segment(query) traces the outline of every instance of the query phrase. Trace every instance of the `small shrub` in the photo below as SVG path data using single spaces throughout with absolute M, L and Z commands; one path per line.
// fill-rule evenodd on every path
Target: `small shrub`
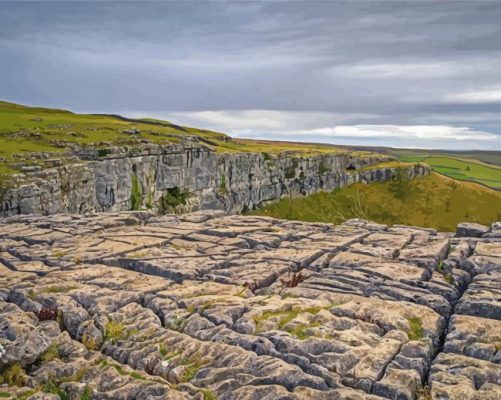
M 319 175 L 323 175 L 326 173 L 330 171 L 330 169 L 326 161 L 325 160 L 321 160 L 319 166 L 318 171 Z
M 443 274 L 444 279 L 447 283 L 452 285 L 454 282 L 454 280 L 452 274 L 448 273 L 450 274 L 443 273 L 442 276 Z
M 101 157 L 105 157 L 113 152 L 109 149 L 105 148 L 100 148 L 102 149 L 98 149 L 98 156 Z
M 165 191 L 160 200 L 159 210 L 161 214 L 169 213 L 176 210 L 179 206 L 186 205 L 188 197 L 187 193 L 182 192 L 179 187 L 173 187 L 175 188 L 170 188 Z
M 416 394 L 418 400 L 433 400 L 430 389 L 428 386 L 424 386 L 417 389 Z
M 287 179 L 291 179 L 295 178 L 296 174 L 296 170 L 298 166 L 298 164 L 297 160 L 293 159 L 291 165 L 287 166 L 285 169 L 284 173 L 284 177 Z
M 21 387 L 25 385 L 26 379 L 25 371 L 24 370 L 20 363 L 13 363 L 4 369 L 0 376 L 0 384 L 6 384 L 9 386 L 16 386 Z
M 267 161 L 271 160 L 271 158 L 270 154 L 266 152 L 262 152 L 261 154 L 262 154 L 265 161 Z
M 406 198 L 410 194 L 411 180 L 408 175 L 403 168 L 397 168 L 397 169 L 393 178 L 390 182 L 388 186 L 388 191 L 396 198 L 402 200 Z

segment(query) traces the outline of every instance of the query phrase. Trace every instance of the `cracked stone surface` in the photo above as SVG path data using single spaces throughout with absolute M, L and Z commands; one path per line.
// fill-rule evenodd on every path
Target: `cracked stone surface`
M 417 227 L 386 226 L 355 219 L 338 226 L 278 220 L 264 217 L 226 215 L 218 210 L 181 215 L 156 216 L 146 212 L 10 217 L 0 221 L 0 397 L 26 399 L 296 399 L 501 399 L 501 225 L 495 222 L 491 228 L 461 225 L 456 235 Z

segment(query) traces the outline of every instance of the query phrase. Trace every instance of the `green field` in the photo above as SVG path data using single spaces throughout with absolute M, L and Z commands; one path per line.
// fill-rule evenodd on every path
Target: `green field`
M 497 151 L 493 150 L 489 151 L 486 150 L 482 151 L 478 150 L 466 151 L 440 150 L 422 149 L 406 149 L 386 148 L 382 147 L 378 148 L 373 148 L 373 152 L 378 150 L 385 153 L 391 154 L 397 157 L 411 156 L 426 157 L 445 157 L 466 160 L 466 161 L 481 162 L 488 165 L 501 166 L 501 151 Z
M 473 160 L 456 158 L 441 156 L 413 155 L 399 156 L 399 160 L 406 162 L 423 162 L 429 164 L 433 170 L 439 173 L 458 180 L 475 182 L 497 190 L 501 190 L 501 167 L 493 165 L 489 165 L 477 160 Z
M 312 222 L 327 222 L 338 224 L 350 218 L 362 218 L 386 224 L 402 224 L 429 227 L 444 231 L 454 231 L 456 226 L 460 222 L 468 221 L 486 224 L 501 220 L 501 193 L 471 182 L 459 182 L 439 174 L 433 173 L 425 177 L 412 180 L 401 178 L 386 183 L 356 184 L 329 192 L 321 192 L 305 197 L 285 198 L 251 213 L 260 215 Z

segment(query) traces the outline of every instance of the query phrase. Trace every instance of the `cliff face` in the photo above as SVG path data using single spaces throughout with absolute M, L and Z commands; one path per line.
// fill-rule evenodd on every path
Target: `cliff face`
M 384 156 L 358 157 L 345 153 L 316 155 L 301 157 L 291 154 L 283 154 L 279 157 L 261 153 L 218 154 L 196 143 L 184 143 L 178 145 L 160 146 L 148 144 L 135 149 L 115 148 L 104 151 L 96 149 L 83 151 L 78 154 L 78 162 L 38 171 L 27 171 L 14 187 L 2 193 L 0 215 L 72 213 L 121 211 L 147 208 L 154 211 L 169 212 L 175 210 L 184 212 L 205 209 L 218 209 L 236 213 L 257 207 L 265 202 L 279 199 L 291 192 L 309 194 L 322 190 L 330 190 L 357 182 L 388 181 L 396 172 L 396 168 L 367 168 L 390 158 Z M 411 177 L 426 175 L 430 170 L 425 166 L 406 167 L 406 173 Z

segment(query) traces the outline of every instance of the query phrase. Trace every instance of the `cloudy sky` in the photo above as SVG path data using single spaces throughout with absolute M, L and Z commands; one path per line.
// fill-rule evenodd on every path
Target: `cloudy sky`
M 0 6 L 0 99 L 27 104 L 66 108 L 79 112 L 120 113 L 131 116 L 148 116 L 225 132 L 233 136 L 353 144 L 456 149 L 501 149 L 501 1 L 331 2 L 254 1 L 180 2 L 2 2 Z

